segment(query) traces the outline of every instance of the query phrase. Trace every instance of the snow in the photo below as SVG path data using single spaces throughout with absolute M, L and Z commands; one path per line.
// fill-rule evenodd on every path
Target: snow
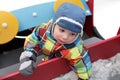
M 74 72 L 72 71 L 69 72 L 64 75 L 60 75 L 62 76 L 52 79 L 53 80 L 78 80 L 78 78 Z
M 119 78 L 120 74 L 120 53 L 119 53 L 114 56 L 108 59 L 104 59 L 103 61 L 103 59 L 99 59 L 99 60 L 93 63 L 92 64 L 93 72 L 92 76 L 90 80 L 119 80 L 120 76 Z
M 108 59 L 100 59 L 92 63 L 93 74 L 92 75 L 90 79 L 91 80 L 119 80 L 120 78 L 120 53 L 117 53 L 116 55 Z M 78 79 L 73 71 L 71 71 L 67 73 L 66 74 L 61 76 L 54 79 L 52 80 L 78 80 Z

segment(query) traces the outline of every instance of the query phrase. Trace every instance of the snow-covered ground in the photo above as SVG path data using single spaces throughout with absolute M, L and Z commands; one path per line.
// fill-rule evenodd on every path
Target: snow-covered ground
M 78 78 L 74 72 L 72 71 L 69 72 L 64 75 L 60 75 L 62 76 L 52 79 L 53 80 L 78 80 Z
M 92 64 L 93 66 L 93 72 L 92 76 L 90 80 L 120 80 L 120 53 L 119 53 L 114 56 L 110 58 L 105 60 L 101 59 L 97 61 Z
M 91 80 L 120 80 L 120 53 L 119 53 L 114 56 L 108 59 L 104 59 L 103 61 L 103 59 L 99 59 L 99 60 L 94 62 L 93 64 L 92 62 L 93 73 L 90 79 Z M 52 80 L 78 80 L 78 79 L 74 73 L 75 72 L 71 71 L 70 72 L 62 76 L 58 77 Z

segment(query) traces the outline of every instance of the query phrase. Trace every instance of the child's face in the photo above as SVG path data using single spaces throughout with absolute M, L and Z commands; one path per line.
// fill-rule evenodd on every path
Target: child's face
M 78 34 L 78 33 L 73 32 L 64 28 L 63 28 L 56 24 L 53 31 L 53 34 L 55 38 L 59 43 L 64 44 L 69 44 L 73 42 Z

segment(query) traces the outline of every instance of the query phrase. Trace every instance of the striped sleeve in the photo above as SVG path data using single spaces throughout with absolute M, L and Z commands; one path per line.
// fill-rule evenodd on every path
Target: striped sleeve
M 63 50 L 61 53 L 63 58 L 66 58 L 72 67 L 75 72 L 79 78 L 84 79 L 89 79 L 90 75 L 91 77 L 92 71 L 92 67 L 89 54 L 87 51 L 83 56 L 82 53 L 80 52 L 83 52 L 78 50 L 82 50 L 77 48 L 79 47 L 74 47 L 74 48 L 66 50 Z
M 30 51 L 36 55 L 40 54 L 41 50 L 41 46 L 40 42 L 42 38 L 39 33 L 39 32 L 43 32 L 40 30 L 42 29 L 41 26 L 37 26 L 30 35 L 26 37 L 24 45 L 24 49 L 27 51 Z

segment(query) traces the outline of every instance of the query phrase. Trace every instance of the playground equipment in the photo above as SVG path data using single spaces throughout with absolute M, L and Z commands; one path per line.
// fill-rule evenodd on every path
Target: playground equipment
M 119 28 L 117 35 L 113 37 L 108 39 L 103 39 L 102 37 L 97 31 L 93 23 L 94 19 L 93 21 L 94 12 L 93 7 L 94 7 L 93 2 L 94 4 L 94 0 L 89 0 L 86 2 L 92 14 L 90 14 L 87 16 L 85 26 L 84 31 L 87 35 L 88 37 L 84 39 L 84 42 L 87 43 L 92 43 L 90 44 L 86 44 L 85 47 L 86 48 L 90 51 L 91 58 L 92 62 L 93 62 L 99 59 L 105 59 L 109 58 L 113 56 L 119 52 L 120 52 L 120 30 Z M 38 66 L 33 75 L 28 77 L 22 76 L 18 71 L 18 69 L 19 63 L 12 65 L 7 67 L 7 69 L 5 68 L 4 70 L 4 68 L 0 70 L 0 79 L 3 80 L 50 80 L 54 78 L 64 74 L 70 71 L 71 71 L 71 69 L 68 65 L 66 60 L 58 58 L 53 58 L 55 59 L 52 59 L 46 62 L 38 63 Z M 0 46 L 1 46 L 5 45 L 3 44 L 1 45 Z M 32 27 L 34 27 L 33 25 Z M 54 69 L 54 73 L 53 71 Z
M 34 5 L 36 4 L 26 7 L 18 8 L 13 10 L 7 11 L 10 9 L 8 9 L 5 11 L 1 11 L 0 14 L 1 12 L 1 17 L 2 17 L 0 21 L 1 25 L 2 24 L 6 24 L 6 28 L 2 25 L 0 27 L 0 33 L 1 31 L 0 36 L 1 40 L 0 41 L 0 53 L 4 52 L 2 51 L 7 51 L 18 48 L 19 47 L 23 46 L 24 39 L 26 36 L 27 35 L 31 32 L 30 29 L 33 28 L 41 23 L 44 23 L 51 19 L 53 17 L 54 13 L 61 3 L 62 4 L 64 1 L 64 0 L 60 0 L 62 1 L 57 0 L 56 3 L 55 0 L 39 1 L 40 0 L 36 1 L 40 4 Z M 65 0 L 65 1 L 65 2 L 69 2 L 75 4 L 79 6 L 85 10 L 87 16 L 90 16 L 91 14 L 91 13 L 85 1 L 86 0 Z M 12 21 L 14 20 L 9 19 L 9 17 L 6 17 L 6 15 L 9 16 L 11 17 L 10 13 L 11 14 L 13 15 L 11 16 L 15 18 L 16 22 Z M 13 45 L 17 43 L 18 43 L 17 45 Z M 21 4 L 21 5 L 26 6 L 22 4 Z M 17 5 L 15 6 L 13 7 L 16 7 Z M 54 1 L 55 3 L 54 5 Z M 5 15 L 3 15 L 4 13 Z M 16 29 L 17 27 L 17 31 Z M 30 1 L 29 2 L 30 4 Z M 31 2 L 32 4 L 32 1 Z M 8 47 L 9 46 L 11 47 Z M 19 4 L 20 5 L 19 3 L 18 6 Z

